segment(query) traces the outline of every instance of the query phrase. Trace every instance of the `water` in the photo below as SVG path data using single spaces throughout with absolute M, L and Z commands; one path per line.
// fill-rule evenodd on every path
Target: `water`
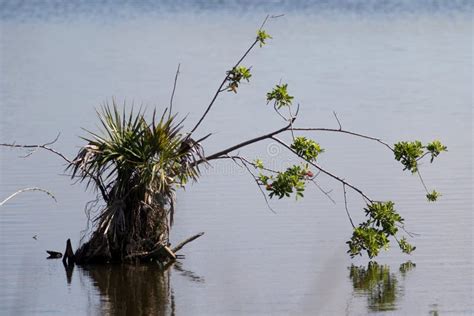
M 38 192 L 23 193 L 0 208 L 0 314 L 176 314 L 180 315 L 275 314 L 364 315 L 368 313 L 420 315 L 473 314 L 472 121 L 472 4 L 467 1 L 355 1 L 321 2 L 317 1 L 238 3 L 229 1 L 168 3 L 138 2 L 30 2 L 0 1 L 0 142 L 45 143 L 62 133 L 54 147 L 71 158 L 81 144 L 82 127 L 95 130 L 95 108 L 111 97 L 161 109 L 168 105 L 176 64 L 182 64 L 174 107 L 183 115 L 189 114 L 186 127 L 190 128 L 204 109 L 227 68 L 241 55 L 267 12 L 286 13 L 285 17 L 270 22 L 266 28 L 274 38 L 265 48 L 254 50 L 245 64 L 253 66 L 251 84 L 242 86 L 237 95 L 223 94 L 198 134 L 215 133 L 205 145 L 207 154 L 282 126 L 282 122 L 265 104 L 265 93 L 278 81 L 289 82 L 289 89 L 301 105 L 300 126 L 338 127 L 331 111 L 336 111 L 344 128 L 384 138 L 389 143 L 417 138 L 425 142 L 439 137 L 450 151 L 433 164 L 425 163 L 422 170 L 426 183 L 444 194 L 437 204 L 425 203 L 423 188 L 417 178 L 403 172 L 384 147 L 369 141 L 333 134 L 312 134 L 326 150 L 319 163 L 360 187 L 373 198 L 394 200 L 409 229 L 419 235 L 411 241 L 418 247 L 412 256 L 403 255 L 395 248 L 370 263 L 365 257 L 351 260 L 345 253 L 351 230 L 345 212 L 341 186 L 321 176 L 321 185 L 332 193 L 336 206 L 315 188 L 301 201 L 271 202 L 277 214 L 271 214 L 249 175 L 229 162 L 220 162 L 205 172 L 199 182 L 178 193 L 177 221 L 171 236 L 173 244 L 202 230 L 207 234 L 182 250 L 187 257 L 164 273 L 155 266 L 78 267 L 66 273 L 59 260 L 45 260 L 45 249 L 63 250 L 67 237 L 77 245 L 87 221 L 82 208 L 95 195 L 63 175 L 63 161 L 41 150 L 26 159 L 19 158 L 24 152 L 0 149 L 0 199 L 23 187 L 37 186 L 53 191 L 59 203 Z M 240 151 L 251 159 L 262 156 L 271 167 L 283 167 L 289 156 L 269 141 Z M 349 208 L 355 221 L 363 221 L 362 200 L 349 191 Z

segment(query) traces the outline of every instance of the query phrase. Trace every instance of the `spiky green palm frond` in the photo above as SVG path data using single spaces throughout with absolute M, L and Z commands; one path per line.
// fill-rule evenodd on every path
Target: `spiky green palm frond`
M 72 177 L 96 187 L 105 193 L 107 205 L 99 213 L 95 220 L 99 231 L 106 234 L 112 230 L 128 230 L 123 219 L 127 215 L 134 219 L 128 221 L 129 225 L 134 225 L 134 231 L 139 231 L 144 224 L 139 221 L 149 215 L 143 215 L 151 210 L 164 209 L 167 204 L 171 225 L 173 221 L 175 191 L 178 186 L 183 186 L 190 180 L 197 180 L 200 171 L 194 166 L 196 161 L 205 157 L 200 145 L 181 133 L 183 121 L 177 121 L 175 116 L 167 116 L 165 112 L 157 121 L 156 112 L 152 115 L 150 124 L 146 120 L 144 111 L 135 112 L 131 110 L 128 114 L 124 110 L 120 112 L 114 101 L 111 107 L 107 104 L 97 112 L 100 122 L 100 132 L 96 133 L 87 131 L 89 135 L 82 138 L 88 143 L 79 152 L 77 156 L 67 168 L 71 173 Z

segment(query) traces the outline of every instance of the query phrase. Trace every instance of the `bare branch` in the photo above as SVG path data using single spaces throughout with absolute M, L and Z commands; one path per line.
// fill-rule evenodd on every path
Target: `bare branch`
M 57 201 L 54 195 L 50 192 L 44 189 L 36 187 L 30 187 L 32 188 L 27 188 L 21 189 L 12 194 L 2 201 L 0 202 L 0 206 L 2 206 L 8 201 L 17 195 L 24 192 L 31 191 L 39 191 L 44 193 L 51 197 L 56 203 Z
M 429 191 L 420 172 L 418 169 L 416 172 L 417 173 L 422 184 L 427 194 L 428 193 L 429 195 Z
M 10 143 L 1 143 L 0 146 L 4 147 L 17 148 L 31 150 L 31 152 L 23 157 L 28 157 L 34 153 L 38 149 L 43 149 L 52 153 L 60 157 L 64 160 L 70 165 L 76 163 L 71 160 L 64 155 L 58 151 L 48 146 L 54 143 L 59 139 L 60 133 L 59 133 L 54 140 L 43 144 L 34 144 L 30 145 L 30 144 L 26 145 L 13 143 L 9 144 Z M 88 172 L 84 169 L 83 169 L 96 183 L 99 189 L 104 200 L 108 202 L 108 196 L 100 178 L 93 175 Z
M 339 131 L 343 130 L 342 129 L 342 126 L 337 116 L 337 114 L 334 110 L 333 113 L 333 114 L 339 126 Z
M 32 151 L 25 156 L 23 157 L 27 157 L 34 153 L 37 149 L 43 149 L 51 152 L 57 155 L 67 162 L 72 163 L 73 162 L 61 153 L 54 149 L 48 146 L 54 143 L 59 139 L 60 133 L 59 133 L 53 141 L 42 144 L 27 145 L 23 145 L 14 143 L 9 144 L 7 143 L 1 143 L 0 146 L 4 147 L 19 148 L 31 150 Z
M 234 161 L 239 160 L 243 163 L 250 165 L 256 169 L 258 169 L 257 165 L 253 162 L 242 156 L 238 155 L 227 155 L 219 157 L 212 159 L 214 160 L 227 159 L 231 159 Z M 262 168 L 260 168 L 260 169 L 273 173 L 277 174 L 281 172 L 275 170 L 264 167 Z
M 177 246 L 172 249 L 172 252 L 175 253 L 179 251 L 181 249 L 187 244 L 204 235 L 204 232 L 201 232 L 197 234 L 188 238 L 177 245 Z
M 226 155 L 231 152 L 238 149 L 249 145 L 263 140 L 271 138 L 271 137 L 287 130 L 291 127 L 291 124 L 288 124 L 288 125 L 280 129 L 270 133 L 251 139 L 230 147 L 228 148 L 206 157 L 205 159 L 202 159 L 191 165 L 194 166 L 199 165 L 200 163 L 218 158 L 222 156 Z
M 295 131 L 311 131 L 330 132 L 334 132 L 352 135 L 355 136 L 366 139 L 375 141 L 383 145 L 389 149 L 393 152 L 394 150 L 389 144 L 383 141 L 379 138 L 373 137 L 358 133 L 342 129 L 324 128 L 310 128 L 300 127 L 296 127 L 292 129 Z

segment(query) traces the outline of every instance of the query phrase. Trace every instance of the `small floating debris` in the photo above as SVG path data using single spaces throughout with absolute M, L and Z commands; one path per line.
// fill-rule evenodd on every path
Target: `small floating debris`
M 54 251 L 48 250 L 45 251 L 49 254 L 49 258 L 48 256 L 47 259 L 57 259 L 62 257 L 62 254 L 63 253 Z

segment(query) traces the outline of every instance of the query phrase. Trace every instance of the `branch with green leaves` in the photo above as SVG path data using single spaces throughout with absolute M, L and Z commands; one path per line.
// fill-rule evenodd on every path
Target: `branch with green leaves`
M 289 124 L 281 128 L 265 134 L 239 143 L 198 160 L 194 166 L 218 159 L 230 159 L 245 168 L 253 178 L 261 191 L 269 208 L 273 211 L 269 203 L 268 199 L 276 198 L 281 199 L 293 196 L 297 199 L 303 198 L 307 182 L 313 182 L 320 188 L 314 179 L 312 168 L 338 182 L 343 185 L 345 210 L 353 229 L 353 235 L 348 242 L 349 248 L 348 252 L 351 256 L 360 255 L 364 252 L 371 258 L 379 254 L 380 249 L 388 249 L 391 236 L 395 239 L 402 251 L 409 254 L 416 248 L 409 244 L 404 236 L 398 238 L 398 233 L 400 229 L 412 236 L 404 227 L 404 219 L 396 212 L 393 201 L 377 201 L 371 198 L 359 188 L 346 180 L 322 167 L 316 162 L 319 155 L 324 153 L 324 149 L 314 140 L 304 135 L 296 135 L 305 132 L 328 132 L 339 133 L 379 143 L 389 150 L 394 155 L 396 160 L 402 163 L 406 169 L 418 174 L 421 182 L 426 191 L 428 200 L 433 201 L 439 197 L 439 193 L 434 190 L 429 193 L 418 167 L 418 162 L 425 156 L 431 156 L 431 163 L 442 152 L 447 150 L 446 146 L 436 140 L 423 146 L 420 142 L 401 142 L 391 145 L 379 138 L 343 129 L 339 117 L 334 113 L 339 128 L 309 127 L 296 127 L 295 123 L 299 110 L 299 106 L 293 111 L 294 96 L 289 93 L 288 84 L 280 82 L 266 94 L 267 104 L 272 104 L 274 112 Z M 232 153 L 240 149 L 267 140 L 273 140 L 303 161 L 298 164 L 291 165 L 282 170 L 273 170 L 265 166 L 260 158 L 252 162 L 247 159 Z M 210 104 L 196 126 L 191 132 L 194 132 L 212 107 L 218 94 L 224 91 L 231 91 L 236 93 L 242 81 L 248 81 L 251 77 L 250 69 L 239 65 L 243 59 L 258 42 L 261 46 L 271 37 L 260 28 L 257 38 L 236 65 L 229 71 Z M 349 188 L 361 196 L 366 203 L 365 214 L 368 219 L 356 226 L 353 221 L 348 208 L 346 188 Z M 288 132 L 292 134 L 292 143 L 288 144 L 277 136 Z M 324 193 L 332 200 L 325 190 L 319 189 Z M 251 168 L 258 171 L 257 175 Z M 286 109 L 288 114 L 283 114 Z

